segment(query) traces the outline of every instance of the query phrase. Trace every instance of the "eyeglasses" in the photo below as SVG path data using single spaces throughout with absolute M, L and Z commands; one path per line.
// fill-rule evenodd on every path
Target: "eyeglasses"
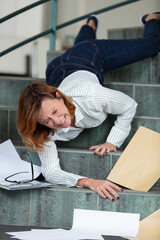
M 5 178 L 5 181 L 12 183 L 14 183 L 19 184 L 32 182 L 34 179 L 34 175 L 33 164 L 30 156 L 27 152 L 27 155 L 29 158 L 31 164 L 31 168 L 32 178 L 31 180 L 26 180 L 28 179 L 19 181 L 13 180 L 9 180 L 9 178 L 10 178 L 17 175 L 25 173 L 30 173 L 26 171 L 22 172 L 19 172 L 11 175 Z

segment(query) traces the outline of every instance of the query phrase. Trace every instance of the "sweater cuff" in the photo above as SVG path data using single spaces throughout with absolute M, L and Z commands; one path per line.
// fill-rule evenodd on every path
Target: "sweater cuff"
M 112 128 L 107 138 L 106 142 L 109 142 L 118 147 L 120 147 L 123 143 L 125 139 L 126 139 L 129 134 L 129 132 L 127 133 L 121 130 L 122 129 L 117 129 L 116 127 L 112 127 Z

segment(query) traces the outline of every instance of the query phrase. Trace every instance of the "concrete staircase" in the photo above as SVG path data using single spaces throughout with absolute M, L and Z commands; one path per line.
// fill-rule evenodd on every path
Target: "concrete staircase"
M 88 146 L 104 142 L 116 117 L 111 116 L 100 126 L 96 128 L 83 131 L 78 138 L 69 142 L 57 142 L 61 166 L 64 170 L 94 178 L 101 179 L 105 179 L 118 159 L 121 153 L 132 137 L 140 125 L 142 125 L 160 133 L 160 54 L 134 64 L 109 72 L 105 77 L 105 86 L 111 88 L 124 92 L 133 98 L 138 102 L 138 109 L 133 121 L 131 133 L 119 151 L 100 158 L 88 150 Z M 160 208 L 160 181 L 159 179 L 149 192 L 137 192 L 125 189 L 120 195 L 120 199 L 113 202 L 101 198 L 94 192 L 88 189 L 76 188 L 69 188 L 58 186 L 50 188 L 15 191 L 0 190 L 1 207 L 0 208 L 0 223 L 7 224 L 25 225 L 68 228 L 72 227 L 73 210 L 74 208 L 135 213 L 140 213 L 142 219 L 150 214 Z M 23 158 L 27 160 L 26 152 L 28 151 L 22 143 L 21 139 L 16 130 L 16 124 L 17 104 L 21 90 L 27 85 L 36 79 L 0 77 L 0 143 L 10 138 Z M 131 30 L 126 29 L 114 30 L 109 31 L 109 38 L 129 38 L 141 36 L 142 32 L 142 28 L 134 28 Z M 35 164 L 40 165 L 39 159 L 37 153 L 30 153 Z M 48 61 L 61 53 L 48 52 Z M 38 80 L 45 81 L 43 78 Z

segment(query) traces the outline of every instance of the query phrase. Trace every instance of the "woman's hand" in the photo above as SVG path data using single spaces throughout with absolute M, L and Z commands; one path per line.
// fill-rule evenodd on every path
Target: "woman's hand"
M 101 157 L 105 154 L 103 153 L 110 154 L 108 153 L 112 151 L 115 152 L 117 151 L 116 146 L 108 142 L 105 142 L 105 143 L 98 145 L 92 146 L 88 149 L 90 150 L 94 150 L 94 154 L 97 154 L 100 150 L 99 156 Z
M 123 191 L 122 188 L 118 187 L 117 185 L 110 182 L 106 180 L 99 180 L 88 178 L 82 178 L 84 179 L 79 179 L 77 183 L 78 186 L 81 186 L 85 188 L 88 188 L 96 192 L 102 197 L 106 199 L 107 198 L 108 198 L 112 201 L 114 201 L 114 196 L 117 199 L 119 199 L 119 197 L 115 190 L 122 192 Z

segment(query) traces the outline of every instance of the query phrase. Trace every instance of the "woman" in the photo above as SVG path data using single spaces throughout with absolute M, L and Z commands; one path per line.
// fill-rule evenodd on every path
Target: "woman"
M 98 126 L 106 119 L 109 113 L 117 115 L 117 119 L 109 134 L 105 143 L 95 146 L 89 148 L 101 156 L 112 151 L 116 152 L 116 147 L 120 147 L 130 132 L 131 123 L 136 111 L 137 103 L 128 96 L 120 92 L 103 87 L 103 74 L 107 71 L 142 59 L 157 53 L 160 49 L 160 13 L 145 15 L 142 20 L 145 25 L 144 38 L 131 40 L 94 40 L 97 26 L 97 20 L 95 16 L 91 16 L 88 20 L 86 25 L 83 26 L 75 41 L 76 44 L 64 54 L 50 62 L 46 72 L 48 85 L 38 82 L 33 83 L 26 87 L 22 93 L 19 101 L 17 125 L 18 130 L 24 142 L 28 148 L 38 152 L 41 162 L 42 172 L 46 180 L 56 185 L 61 184 L 68 186 L 78 186 L 90 188 L 104 198 L 108 198 L 113 201 L 120 198 L 116 191 L 123 191 L 120 187 L 106 180 L 97 180 L 77 175 L 61 170 L 58 159 L 56 146 L 54 140 L 68 141 L 78 136 L 83 129 Z M 92 40 L 83 41 L 87 38 Z

